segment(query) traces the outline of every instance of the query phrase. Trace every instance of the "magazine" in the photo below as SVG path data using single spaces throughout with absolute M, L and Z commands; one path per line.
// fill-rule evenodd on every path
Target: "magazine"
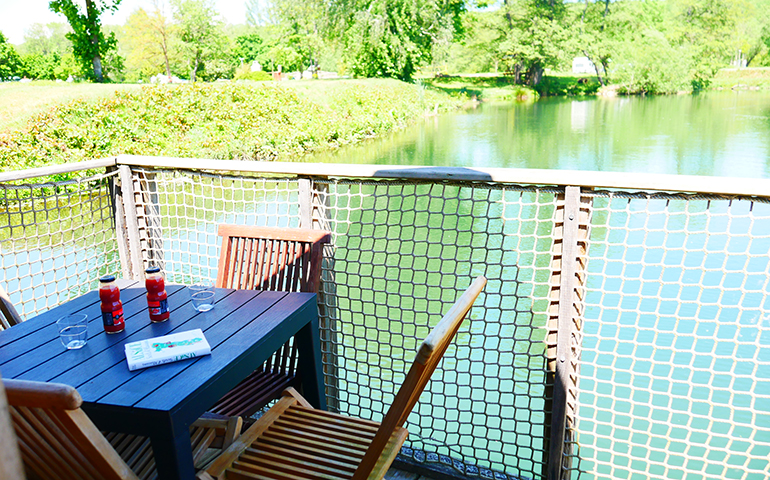
M 211 350 L 201 328 L 125 344 L 125 350 L 128 366 L 130 371 L 210 354 Z

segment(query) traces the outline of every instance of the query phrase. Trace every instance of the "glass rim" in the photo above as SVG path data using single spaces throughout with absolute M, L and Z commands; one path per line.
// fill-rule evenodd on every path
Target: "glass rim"
M 56 320 L 56 324 L 65 323 L 81 323 L 84 319 L 87 323 L 88 315 L 84 313 L 74 313 L 72 314 L 68 314 L 61 317 Z
M 215 292 L 212 290 L 202 290 L 204 291 L 199 291 L 192 294 L 193 299 L 194 298 L 207 298 L 211 296 L 214 296 Z

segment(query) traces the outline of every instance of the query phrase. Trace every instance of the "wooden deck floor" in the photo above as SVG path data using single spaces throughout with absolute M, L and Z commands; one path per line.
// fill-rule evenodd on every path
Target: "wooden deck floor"
M 418 475 L 420 474 L 411 473 L 391 468 L 385 476 L 385 480 L 433 480 L 429 477 L 425 476 Z

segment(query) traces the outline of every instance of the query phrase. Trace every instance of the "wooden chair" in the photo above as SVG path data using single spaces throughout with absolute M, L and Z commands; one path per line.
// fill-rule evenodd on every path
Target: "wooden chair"
M 216 287 L 225 288 L 317 293 L 319 288 L 324 245 L 330 242 L 331 234 L 325 231 L 302 229 L 260 227 L 236 225 L 219 225 L 218 234 L 223 237 L 217 275 Z M 279 398 L 285 388 L 298 385 L 296 348 L 291 341 L 277 351 L 267 362 L 239 384 L 212 407 L 211 411 L 222 415 L 247 417 L 252 415 L 272 400 Z
M 24 479 L 23 467 L 22 460 L 11 419 L 4 387 L 0 376 L 0 479 Z
M 484 276 L 477 278 L 424 340 L 408 373 L 391 406 L 381 423 L 341 415 L 313 409 L 297 392 L 290 388 L 284 391 L 284 397 L 255 423 L 203 472 L 196 476 L 201 480 L 239 478 L 296 479 L 322 478 L 330 480 L 382 479 L 408 435 L 403 425 L 463 320 L 486 283 Z
M 119 434 L 102 434 L 80 408 L 82 399 L 74 387 L 61 384 L 5 379 L 4 383 L 11 415 L 27 477 L 31 479 L 69 479 L 76 480 L 147 479 L 158 478 L 149 439 L 133 435 Z M 214 446 L 218 430 L 227 432 L 221 435 L 226 449 L 241 429 L 240 419 L 228 419 L 218 423 L 202 419 L 195 423 L 191 431 L 194 454 L 202 459 L 207 449 Z
M 4 330 L 9 328 L 22 322 L 21 318 L 11 302 L 9 297 L 3 288 L 0 286 L 0 330 Z

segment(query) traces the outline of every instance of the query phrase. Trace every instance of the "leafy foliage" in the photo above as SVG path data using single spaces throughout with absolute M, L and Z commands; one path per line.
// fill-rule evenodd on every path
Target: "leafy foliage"
M 235 78 L 237 80 L 266 81 L 272 81 L 272 75 L 264 71 L 252 71 L 249 64 L 246 64 L 236 69 Z
M 80 60 L 84 72 L 88 72 L 88 76 L 99 82 L 103 82 L 105 72 L 103 66 L 103 60 L 108 56 L 110 52 L 116 50 L 117 41 L 113 33 L 105 37 L 101 27 L 100 15 L 106 11 L 116 12 L 121 0 L 85 0 L 86 9 L 84 14 L 75 0 L 52 0 L 49 4 L 49 8 L 54 12 L 64 14 L 73 30 L 65 36 L 72 42 L 74 56 Z
M 512 71 L 517 81 L 522 80 L 529 85 L 537 85 L 541 80 L 546 67 L 556 67 L 564 58 L 565 44 L 571 36 L 564 24 L 567 10 L 561 0 L 509 0 L 501 11 L 504 18 L 500 25 L 499 52 L 509 71 Z
M 12 77 L 16 75 L 20 72 L 22 65 L 21 59 L 13 45 L 8 43 L 4 35 L 0 31 L 0 81 L 6 78 Z
M 175 47 L 174 27 L 156 3 L 154 10 L 148 12 L 141 8 L 134 11 L 129 17 L 123 31 L 123 35 L 127 49 L 126 62 L 130 69 L 138 73 L 137 78 L 146 78 L 162 71 L 169 77 L 172 73 L 171 69 L 172 64 L 176 67 L 180 60 Z
M 465 2 L 461 0 L 350 0 L 339 3 L 337 13 L 337 27 L 345 44 L 346 59 L 353 74 L 368 77 L 393 77 L 405 80 L 411 79 L 419 66 L 431 63 L 434 44 L 441 38 L 462 32 L 461 14 L 465 11 Z
M 339 82 L 324 85 L 323 98 L 308 97 L 302 90 L 284 87 L 274 83 L 192 84 L 170 87 L 144 87 L 140 90 L 122 91 L 99 102 L 80 100 L 58 106 L 30 120 L 28 128 L 0 136 L 0 169 L 9 170 L 91 159 L 122 153 L 206 158 L 270 160 L 279 158 L 291 159 L 310 151 L 356 141 L 406 125 L 428 111 L 453 109 L 458 103 L 447 96 L 395 81 L 379 82 Z
M 178 36 L 181 43 L 181 49 L 190 69 L 190 80 L 195 83 L 198 73 L 205 70 L 208 62 L 208 78 L 213 79 L 218 77 L 221 73 L 234 70 L 234 65 L 223 66 L 221 61 L 227 62 L 226 55 L 229 50 L 228 40 L 222 32 L 222 23 L 211 0 L 171 0 L 174 11 L 174 17 L 178 24 Z

